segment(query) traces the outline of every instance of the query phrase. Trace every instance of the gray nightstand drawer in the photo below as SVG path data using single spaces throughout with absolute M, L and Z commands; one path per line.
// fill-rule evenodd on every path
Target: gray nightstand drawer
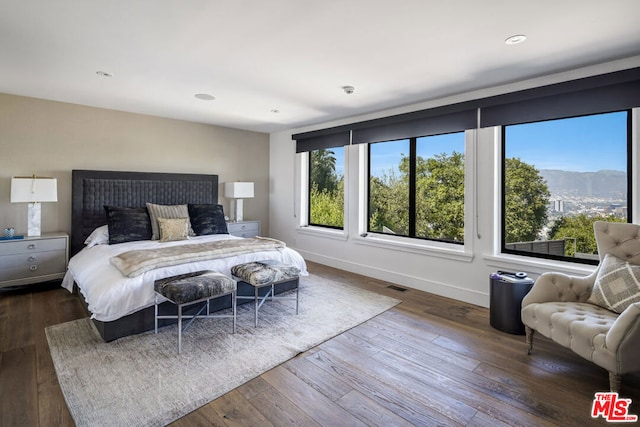
M 31 239 L 19 240 L 3 241 L 0 245 L 0 255 L 11 255 L 21 253 L 30 253 L 43 251 L 60 250 L 65 250 L 66 246 L 66 238 L 53 238 L 51 239 Z
M 35 252 L 31 254 L 23 254 L 0 256 L 0 269 L 2 269 L 2 280 L 12 280 L 60 273 L 66 271 L 66 251 L 65 249 L 57 251 Z
M 0 241 L 0 287 L 24 285 L 62 278 L 66 271 L 68 259 L 68 235 L 61 233 L 50 233 L 35 237 L 28 237 L 22 240 L 12 240 Z
M 227 223 L 229 234 L 239 237 L 250 238 L 254 237 L 260 234 L 260 221 L 243 221 L 241 222 L 237 222 Z

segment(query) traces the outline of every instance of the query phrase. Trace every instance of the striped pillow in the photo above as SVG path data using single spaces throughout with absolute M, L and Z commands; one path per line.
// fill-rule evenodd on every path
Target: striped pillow
M 159 229 L 158 218 L 166 218 L 170 219 L 185 218 L 189 219 L 189 214 L 187 205 L 160 205 L 147 202 L 146 204 L 151 223 L 152 233 L 152 240 L 156 240 L 160 239 L 160 233 Z M 193 236 L 196 234 L 192 231 L 190 221 L 188 225 L 189 229 L 189 236 Z

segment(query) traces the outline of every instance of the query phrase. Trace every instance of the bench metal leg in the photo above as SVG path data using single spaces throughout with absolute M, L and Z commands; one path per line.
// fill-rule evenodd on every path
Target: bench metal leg
M 181 352 L 182 332 L 182 305 L 178 305 L 178 354 L 182 353 Z
M 234 291 L 231 295 L 232 295 L 232 299 L 233 323 L 233 332 L 235 335 L 236 331 L 237 309 L 237 292 Z
M 158 331 L 158 319 L 177 319 L 178 323 L 178 354 L 181 354 L 182 334 L 191 324 L 197 317 L 206 318 L 232 318 L 233 323 L 232 328 L 232 333 L 236 334 L 237 326 L 237 290 L 226 294 L 220 295 L 216 295 L 210 298 L 204 299 L 183 304 L 175 304 L 177 308 L 177 315 L 159 315 L 159 298 L 157 293 L 155 297 L 155 315 L 154 324 L 156 335 Z M 210 300 L 224 296 L 231 295 L 232 303 L 232 315 L 224 314 L 219 315 L 210 313 Z M 203 304 L 195 314 L 183 316 L 183 307 L 192 305 L 199 303 Z M 183 318 L 190 319 L 183 328 Z M 206 308 L 206 315 L 203 314 Z

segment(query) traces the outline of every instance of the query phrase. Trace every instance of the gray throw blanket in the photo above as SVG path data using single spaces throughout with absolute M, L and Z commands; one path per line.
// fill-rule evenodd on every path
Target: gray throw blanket
M 211 259 L 217 259 L 237 255 L 261 251 L 280 250 L 286 246 L 284 242 L 275 239 L 256 237 L 257 238 L 225 240 L 203 243 L 198 243 L 152 249 L 144 249 L 128 251 L 115 256 L 110 259 L 111 263 L 124 275 L 128 277 L 134 277 L 154 269 Z

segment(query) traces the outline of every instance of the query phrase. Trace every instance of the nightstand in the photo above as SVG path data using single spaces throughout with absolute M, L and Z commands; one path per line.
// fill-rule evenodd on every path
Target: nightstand
M 46 233 L 39 236 L 13 240 L 0 240 L 0 288 L 4 287 L 31 284 L 63 278 L 67 268 L 69 237 L 64 233 Z
M 227 227 L 230 234 L 238 237 L 251 238 L 255 237 L 260 235 L 260 221 L 256 220 L 251 221 L 247 220 L 246 221 L 232 222 L 228 222 Z

